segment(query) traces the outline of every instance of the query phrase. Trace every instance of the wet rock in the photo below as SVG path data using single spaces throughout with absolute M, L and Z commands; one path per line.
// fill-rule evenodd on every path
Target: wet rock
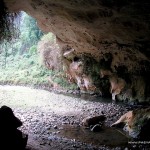
M 150 128 L 150 119 L 145 119 L 143 122 L 143 123 L 140 128 L 140 132 L 138 136 L 139 139 L 144 140 L 150 140 L 150 134 L 149 136 L 150 130 L 149 126 Z
M 100 111 L 102 112 L 100 113 L 104 115 L 104 111 Z
M 145 108 L 147 109 L 138 109 L 131 111 L 128 112 L 121 116 L 119 120 L 118 120 L 110 126 L 115 127 L 120 127 L 118 126 L 124 123 L 125 125 L 123 129 L 127 132 L 128 132 L 131 137 L 135 139 L 150 140 L 149 131 L 150 133 L 149 125 L 150 127 L 150 121 L 149 117 L 150 112 L 150 108 Z
M 102 115 L 98 116 L 90 117 L 91 116 L 88 117 L 83 119 L 81 123 L 81 125 L 88 127 L 88 126 L 95 125 L 101 123 L 102 123 L 106 120 L 106 116 Z

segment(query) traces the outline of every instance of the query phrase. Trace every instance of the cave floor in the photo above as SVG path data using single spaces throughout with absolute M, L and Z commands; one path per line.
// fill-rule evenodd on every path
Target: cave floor
M 108 149 L 124 149 L 128 147 L 137 148 L 135 144 L 133 145 L 129 144 L 129 137 L 121 130 L 108 127 L 115 121 L 124 113 L 128 110 L 122 105 L 112 103 L 110 100 L 106 100 L 101 98 L 95 98 L 80 97 L 81 98 L 68 96 L 58 94 L 44 90 L 35 89 L 27 87 L 17 86 L 0 86 L 0 106 L 5 105 L 10 106 L 13 110 L 15 115 L 23 122 L 23 126 L 19 128 L 21 130 L 29 136 L 27 147 L 27 149 L 34 150 L 70 150 L 83 149 L 87 150 Z M 93 132 L 80 125 L 81 121 L 86 117 L 91 116 L 101 115 L 103 112 L 107 118 L 105 122 L 105 126 L 101 129 L 103 130 L 98 132 Z

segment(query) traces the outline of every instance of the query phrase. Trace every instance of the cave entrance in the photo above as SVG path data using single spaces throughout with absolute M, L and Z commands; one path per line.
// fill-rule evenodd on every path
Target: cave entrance
M 14 24 L 19 32 L 18 31 L 19 35 L 17 38 L 13 38 L 10 43 L 5 40 L 4 41 L 4 42 L 0 44 L 1 49 L 0 58 L 0 77 L 1 75 L 0 82 L 2 84 L 25 85 L 40 87 L 48 89 L 52 87 L 56 88 L 60 87 L 63 88 L 67 87 L 71 87 L 72 86 L 68 83 L 63 72 L 62 67 L 61 58 L 58 44 L 56 42 L 56 38 L 54 34 L 52 33 L 44 33 L 38 28 L 36 20 L 24 12 L 21 11 L 17 16 L 15 19 Z M 74 88 L 73 84 L 72 88 Z
M 116 117 L 112 119 L 112 115 L 113 116 L 118 116 L 122 114 L 119 114 L 124 112 L 124 107 L 120 106 L 110 103 L 110 104 L 95 102 L 90 102 L 84 101 L 80 99 L 67 97 L 63 95 L 59 95 L 52 93 L 47 93 L 45 90 L 43 94 L 39 96 L 40 91 L 36 90 L 32 92 L 27 89 L 18 87 L 20 88 L 7 92 L 6 88 L 1 92 L 2 104 L 11 104 L 15 111 L 15 112 L 24 123 L 22 130 L 27 131 L 30 135 L 34 135 L 34 139 L 30 139 L 29 143 L 31 147 L 35 147 L 40 150 L 45 149 L 78 149 L 76 148 L 85 149 L 94 149 L 98 148 L 95 145 L 100 142 L 96 139 L 101 139 L 99 135 L 103 136 L 103 141 L 98 147 L 107 143 L 110 147 L 114 138 L 118 143 L 118 139 L 121 135 L 123 138 L 123 143 L 115 145 L 115 147 L 120 146 L 124 146 L 124 140 L 126 146 L 128 137 L 122 135 L 118 132 L 110 129 L 102 130 L 103 134 L 99 133 L 95 135 L 96 134 L 79 126 L 82 119 L 87 116 L 92 115 L 99 115 L 104 113 L 108 117 L 107 125 L 109 125 L 116 120 Z M 37 46 L 38 41 L 42 38 L 43 34 L 39 29 L 30 23 L 36 24 L 35 20 L 23 13 L 22 15 L 31 21 L 24 21 L 24 19 L 22 20 L 20 39 L 14 39 L 13 43 L 3 43 L 1 47 L 2 50 L 1 55 L 1 83 L 18 84 L 28 84 L 41 86 L 49 84 L 55 87 L 59 86 L 59 84 L 64 84 L 62 81 L 63 75 L 60 68 L 60 72 L 56 72 L 55 69 L 58 63 L 51 64 L 48 60 L 52 60 L 57 52 L 55 49 L 54 54 L 50 56 L 48 54 L 49 50 L 46 51 L 38 51 Z M 41 50 L 43 45 L 44 50 L 49 46 L 48 44 L 50 43 L 50 49 L 53 49 L 52 44 L 55 44 L 55 39 L 53 34 L 49 33 L 48 35 L 44 35 L 43 41 L 46 39 L 46 43 L 42 41 L 39 49 Z M 42 54 L 42 61 L 47 68 L 45 68 L 39 64 L 37 58 L 39 53 Z M 15 98 L 18 98 L 18 102 L 23 102 L 16 105 L 14 102 Z M 28 26 L 27 30 L 24 29 L 24 26 Z M 89 138 L 86 141 L 84 135 Z M 112 138 L 112 139 L 107 138 L 112 135 Z M 97 137 L 92 142 L 93 137 Z M 20 97 L 17 96 L 20 91 Z M 58 136 L 59 132 L 62 137 Z M 52 41 L 48 41 L 50 37 Z M 22 106 L 26 108 L 22 110 Z M 69 127 L 65 127 L 67 123 Z M 120 134 L 116 137 L 116 133 Z M 48 147 L 40 147 L 44 145 Z M 51 80 L 52 77 L 55 81 Z M 77 59 L 73 60 L 77 62 Z M 106 146 L 101 148 L 107 148 Z M 43 56 L 48 56 L 48 58 Z M 50 74 L 52 76 L 49 78 Z M 111 130 L 112 131 L 111 135 L 110 134 Z M 28 22 L 28 25 L 25 24 Z
M 13 109 L 15 114 L 23 123 L 21 130 L 29 135 L 28 146 L 31 150 L 33 148 L 42 150 L 51 148 L 52 149 L 75 149 L 79 146 L 81 149 L 94 148 L 106 144 L 109 146 L 122 146 L 126 145 L 127 138 L 116 131 L 109 128 L 103 129 L 101 134 L 92 132 L 83 128 L 79 125 L 83 118 L 92 114 L 96 115 L 100 115 L 102 110 L 106 115 L 110 112 L 107 108 L 113 111 L 115 105 L 111 104 L 108 107 L 106 102 L 99 102 L 100 99 L 95 99 L 89 98 L 89 95 L 83 95 L 82 99 L 60 95 L 41 90 L 17 86 L 0 86 L 0 104 L 9 106 Z M 36 25 L 36 20 L 24 13 L 22 11 L 19 17 L 20 22 L 19 26 L 20 34 L 19 38 L 13 39 L 11 43 L 5 41 L 1 45 L 0 64 L 1 84 L 41 86 L 47 86 L 72 87 L 63 78 L 63 73 L 60 66 L 63 65 L 58 63 L 59 54 L 59 48 L 56 42 L 56 38 L 52 33 L 44 34 Z M 111 137 L 116 134 L 115 145 L 111 141 Z M 122 139 L 119 143 L 117 141 L 118 137 Z M 103 138 L 102 142 L 99 144 L 99 139 Z M 116 109 L 123 108 L 117 106 Z M 79 60 L 76 57 L 74 61 Z M 112 132 L 111 136 L 108 135 Z

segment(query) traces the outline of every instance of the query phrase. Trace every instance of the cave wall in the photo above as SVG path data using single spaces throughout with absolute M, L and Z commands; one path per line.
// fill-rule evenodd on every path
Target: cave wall
M 9 10 L 13 12 L 17 12 L 22 10 L 37 19 L 38 24 L 41 29 L 46 32 L 52 32 L 55 34 L 61 50 L 68 76 L 74 80 L 82 90 L 87 91 L 100 92 L 105 94 L 108 90 L 112 95 L 112 99 L 116 99 L 134 101 L 150 101 L 150 79 L 149 81 L 150 70 L 150 4 L 149 0 L 106 0 L 32 0 L 27 0 L 23 1 L 17 0 L 4 0 Z

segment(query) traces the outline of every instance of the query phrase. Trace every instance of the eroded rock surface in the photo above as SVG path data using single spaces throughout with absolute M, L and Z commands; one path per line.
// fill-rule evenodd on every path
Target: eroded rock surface
M 15 12 L 22 10 L 27 12 L 32 16 L 37 19 L 39 27 L 46 32 L 53 32 L 56 36 L 58 42 L 61 49 L 62 55 L 64 58 L 64 62 L 68 69 L 69 74 L 82 90 L 99 91 L 103 93 L 107 93 L 111 87 L 110 93 L 114 92 L 112 88 L 114 83 L 110 78 L 106 80 L 105 79 L 101 79 L 99 73 L 102 68 L 110 71 L 117 76 L 118 83 L 123 83 L 123 86 L 113 94 L 113 100 L 117 94 L 117 98 L 122 100 L 137 101 L 141 102 L 150 100 L 150 79 L 149 81 L 150 72 L 150 21 L 149 17 L 150 13 L 150 4 L 149 0 L 140 1 L 130 0 L 96 0 L 92 1 L 88 0 L 46 0 L 28 0 L 24 1 L 16 0 L 5 0 L 5 2 L 10 11 Z M 68 51 L 68 47 L 74 50 L 74 55 L 68 55 L 66 51 Z M 73 70 L 73 74 L 69 68 Z M 81 67 L 83 63 L 84 68 Z
M 125 123 L 127 125 L 124 128 L 124 130 L 128 132 L 131 137 L 144 140 L 148 140 L 150 139 L 149 132 L 149 127 L 148 127 L 150 124 L 150 108 L 147 108 L 143 109 L 138 109 L 131 111 L 128 112 L 123 115 L 111 126 L 115 126 L 121 123 Z

